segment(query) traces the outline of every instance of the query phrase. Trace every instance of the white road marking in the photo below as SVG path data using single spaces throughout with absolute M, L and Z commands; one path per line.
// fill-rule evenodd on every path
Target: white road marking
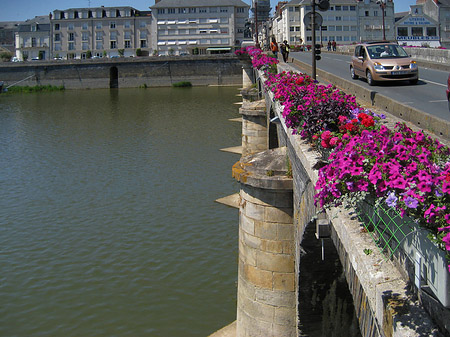
M 431 102 L 429 103 L 443 102 L 447 102 L 447 100 L 433 100 L 428 102 Z
M 427 83 L 429 83 L 445 87 L 448 85 L 444 84 L 443 84 L 427 80 L 420 79 L 423 81 Z

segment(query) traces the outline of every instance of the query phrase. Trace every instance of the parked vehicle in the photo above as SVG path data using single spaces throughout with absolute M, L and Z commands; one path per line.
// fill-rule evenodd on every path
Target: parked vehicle
M 449 110 L 450 112 L 450 73 L 448 79 L 447 84 L 446 95 L 447 97 Z
M 354 54 L 351 60 L 350 71 L 352 79 L 356 79 L 360 77 L 365 78 L 370 86 L 375 84 L 378 81 L 408 81 L 412 84 L 417 84 L 419 77 L 419 71 L 416 62 L 412 60 L 405 50 L 396 43 L 388 42 L 369 42 L 356 45 Z
M 15 56 L 11 58 L 11 62 L 20 62 L 20 59 L 17 57 Z

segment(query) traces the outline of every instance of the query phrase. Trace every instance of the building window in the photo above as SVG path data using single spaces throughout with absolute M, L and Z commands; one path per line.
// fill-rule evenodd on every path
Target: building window
M 335 19 L 337 21 L 342 21 L 342 17 L 340 16 L 336 16 Z
M 147 24 L 146 25 L 146 21 L 140 21 L 139 26 L 141 28 L 145 28 Z
M 61 41 L 61 37 L 59 33 L 58 33 L 54 35 L 54 41 Z
M 113 31 L 111 31 L 110 34 L 110 40 L 115 40 L 113 41 L 117 40 L 117 32 Z
M 376 10 L 374 10 L 374 16 L 377 17 L 378 15 L 378 11 Z
M 350 7 L 350 11 L 356 11 L 356 6 L 352 5 Z
M 408 36 L 408 28 L 406 27 L 398 27 L 397 34 L 399 36 Z
M 68 40 L 70 41 L 74 41 L 74 33 L 69 33 L 68 36 Z
M 302 28 L 300 26 L 296 26 L 295 29 L 296 32 L 300 32 L 300 28 Z
M 168 8 L 168 14 L 175 14 L 176 10 L 175 12 L 175 8 Z
M 336 26 L 336 31 L 342 31 L 342 26 Z
M 189 8 L 189 13 L 196 13 L 196 8 Z
M 99 50 L 103 49 L 103 43 L 98 41 L 96 43 L 96 49 Z
M 131 48 L 131 41 L 129 40 L 125 40 L 124 44 L 124 48 Z
M 55 24 L 54 26 L 54 30 L 57 31 L 61 30 L 60 29 L 60 25 L 59 24 Z
M 111 21 L 113 22 L 110 22 L 110 29 L 115 29 L 116 28 L 116 24 L 115 21 Z
M 87 41 L 89 38 L 89 33 L 87 32 L 82 32 L 82 41 Z
M 342 41 L 342 36 L 336 36 L 336 41 Z
M 33 37 L 31 39 L 31 47 L 36 47 L 37 46 L 36 39 L 37 38 Z
M 349 10 L 349 6 L 344 5 L 343 7 L 342 5 L 342 10 L 344 11 L 348 11 Z
M 245 8 L 241 7 L 238 7 L 237 9 L 237 13 L 245 13 Z
M 349 31 L 349 29 L 350 31 L 349 26 L 343 26 L 343 31 Z
M 294 7 L 289 7 L 289 12 L 293 12 L 294 11 Z
M 179 8 L 178 11 L 179 14 L 186 14 L 187 13 L 187 9 L 185 8 Z
M 217 7 L 210 7 L 210 13 L 216 13 L 217 11 Z
M 125 21 L 124 24 L 124 28 L 130 28 L 131 26 L 131 25 L 130 21 Z
M 68 45 L 68 50 L 75 50 L 75 46 L 73 42 L 69 42 Z
M 342 7 L 340 6 L 335 6 L 335 10 L 337 11 L 341 11 Z
M 199 13 L 207 13 L 207 9 L 205 8 L 199 8 Z
M 146 48 L 147 46 L 147 41 L 145 40 L 140 40 L 140 48 Z
M 96 29 L 102 29 L 102 22 L 96 22 Z
M 124 34 L 124 39 L 127 40 L 131 40 L 131 32 L 129 31 L 125 31 Z
M 415 36 L 423 36 L 423 28 L 421 27 L 412 27 L 412 35 Z
M 427 36 L 437 36 L 437 32 L 436 27 L 428 27 L 426 28 Z
M 110 49 L 116 49 L 117 48 L 117 44 L 116 41 L 110 41 Z
M 68 30 L 74 30 L 74 24 L 73 23 L 69 23 L 68 26 Z
M 157 9 L 157 14 L 165 14 L 165 9 L 163 8 L 161 9 Z
M 365 17 L 369 17 L 369 11 L 365 11 Z
M 229 33 L 228 28 L 221 28 L 220 31 L 221 34 L 228 34 Z
M 83 42 L 82 45 L 82 50 L 88 50 L 89 48 L 89 43 L 85 42 Z
M 82 25 L 82 29 L 84 30 L 88 30 L 88 23 L 87 22 L 83 22 Z
M 207 30 L 199 30 L 199 34 L 206 34 L 207 32 Z
M 221 13 L 227 13 L 228 12 L 228 8 L 224 7 L 221 7 L 220 10 Z
M 295 27 L 291 26 L 290 29 L 291 32 L 294 32 L 295 31 Z
M 62 49 L 62 47 L 60 43 L 55 43 L 54 46 L 55 51 L 61 51 Z
M 97 41 L 102 40 L 103 34 L 103 32 L 96 32 L 96 39 Z

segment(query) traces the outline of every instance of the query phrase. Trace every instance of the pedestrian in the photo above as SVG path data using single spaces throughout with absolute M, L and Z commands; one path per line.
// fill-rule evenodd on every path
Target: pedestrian
M 329 40 L 327 46 L 327 51 L 331 51 L 331 45 L 332 47 L 331 40 Z
M 332 42 L 332 47 L 333 51 L 336 51 L 336 42 L 334 39 Z
M 277 58 L 279 49 L 275 37 L 272 37 L 272 41 L 270 45 L 271 52 L 275 55 L 275 58 Z
M 283 44 L 281 44 L 281 51 L 284 62 L 287 63 L 288 61 L 289 51 L 290 47 L 286 39 L 285 41 L 284 39 Z

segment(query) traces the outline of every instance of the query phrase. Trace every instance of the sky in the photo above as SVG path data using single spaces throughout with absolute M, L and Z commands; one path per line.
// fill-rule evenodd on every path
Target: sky
M 149 10 L 150 6 L 154 5 L 154 0 L 147 1 L 143 0 L 62 0 L 0 0 L 0 21 L 24 21 L 40 15 L 47 15 L 55 9 L 60 9 L 92 7 L 98 7 L 103 6 L 107 7 L 122 6 L 130 6 L 140 10 Z M 409 6 L 415 4 L 415 0 L 394 0 L 395 8 L 395 12 L 400 12 L 409 11 Z M 271 5 L 274 9 L 278 1 L 278 0 L 271 0 Z M 250 5 L 252 0 L 242 0 Z

